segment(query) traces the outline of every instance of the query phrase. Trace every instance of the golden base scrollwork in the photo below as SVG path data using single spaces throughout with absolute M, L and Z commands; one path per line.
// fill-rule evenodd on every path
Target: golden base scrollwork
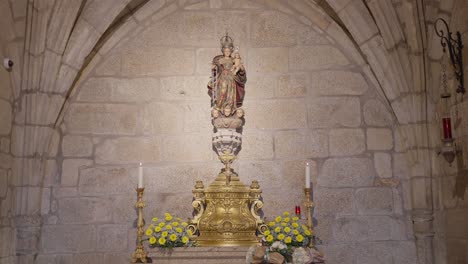
M 264 203 L 260 200 L 261 190 L 257 181 L 253 181 L 249 188 L 241 182 L 238 176 L 231 168 L 227 167 L 221 171 L 214 182 L 205 189 L 201 181 L 197 182 L 193 191 L 194 199 L 192 204 L 196 214 L 190 222 L 188 227 L 199 246 L 248 246 L 255 245 L 260 243 L 261 235 L 268 228 L 258 213 Z

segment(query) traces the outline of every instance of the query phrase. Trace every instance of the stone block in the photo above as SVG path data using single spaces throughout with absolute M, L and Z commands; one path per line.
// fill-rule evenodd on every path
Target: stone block
M 137 120 L 139 108 L 135 105 L 111 104 L 72 104 L 67 115 L 65 117 L 65 123 L 68 131 L 78 133 L 109 134 L 122 134 L 126 135 L 135 133 L 137 129 Z
M 99 223 L 108 222 L 112 219 L 112 215 L 111 204 L 110 200 L 102 198 L 96 198 L 74 197 L 67 198 L 63 197 L 58 202 L 58 212 L 59 222 L 65 224 L 84 224 Z
M 279 88 L 278 87 L 278 76 L 259 74 L 252 74 L 251 76 L 249 72 L 248 82 L 246 89 L 247 98 L 274 98 L 278 92 Z
M 35 186 L 40 186 L 42 183 L 42 175 L 37 172 L 43 167 L 44 161 L 36 158 L 14 158 L 12 165 L 12 176 L 11 183 L 16 186 L 22 186 L 26 185 Z
M 11 6 L 12 14 L 15 19 L 20 18 L 26 16 L 27 8 L 27 1 L 25 0 L 20 0 L 18 1 L 13 1 L 11 2 Z
M 455 210 L 449 210 L 447 211 L 446 220 L 446 232 L 447 236 L 451 238 L 462 239 L 466 239 L 468 236 L 468 228 L 465 224 L 468 217 L 468 211 L 463 209 L 457 209 Z
M 274 161 L 258 161 L 250 162 L 246 161 L 240 163 L 239 172 L 238 172 L 242 182 L 248 186 L 254 180 L 259 181 L 260 187 L 263 189 L 268 189 L 275 188 L 279 187 L 278 182 L 284 182 L 288 187 L 290 184 L 282 178 L 280 164 Z M 304 179 L 302 179 L 302 185 Z M 282 186 L 286 188 L 283 184 Z
M 341 217 L 336 220 L 334 228 L 334 237 L 336 241 L 347 242 L 362 241 L 388 240 L 392 239 L 392 229 L 393 221 L 390 216 L 348 216 L 346 217 Z
M 104 59 L 96 66 L 95 73 L 96 76 L 109 76 L 122 75 L 121 71 L 122 57 L 118 52 L 110 52 L 110 53 L 106 55 L 105 59 Z
M 380 101 L 373 99 L 366 101 L 363 107 L 363 114 L 365 123 L 370 126 L 380 126 L 378 127 L 387 126 L 391 126 L 393 122 L 393 118 L 391 113 L 385 105 Z
M 386 129 L 368 128 L 366 132 L 367 136 L 367 148 L 370 150 L 389 150 L 393 148 L 393 135 L 391 130 L 390 129 Z
M 288 65 L 288 49 L 284 48 L 253 48 L 248 50 L 248 66 L 250 70 L 247 72 L 258 73 L 268 73 L 287 72 L 289 68 Z
M 184 45 L 185 46 L 192 46 L 217 47 L 217 43 L 213 43 L 213 39 L 219 39 L 220 35 L 216 33 L 216 27 L 212 25 L 217 25 L 216 20 L 216 16 L 214 12 L 204 11 L 187 11 L 185 12 L 180 12 L 175 15 L 167 16 L 153 24 L 151 27 L 140 35 L 138 40 L 133 42 L 137 45 L 165 46 L 167 47 Z M 168 13 L 176 9 L 170 9 L 168 4 L 166 11 Z M 221 34 L 225 34 L 224 30 Z M 163 38 L 159 37 L 161 36 L 166 36 Z M 159 13 L 164 13 L 160 11 Z
M 92 155 L 93 150 L 93 146 L 92 142 L 89 137 L 79 136 L 67 135 L 63 137 L 62 142 L 62 152 L 63 156 L 68 157 L 84 157 Z
M 367 158 L 330 158 L 325 161 L 319 174 L 318 181 L 319 186 L 330 187 L 357 187 L 370 186 L 372 185 L 375 174 L 372 161 Z
M 356 190 L 356 196 L 357 208 L 360 214 L 373 215 L 391 214 L 393 211 L 393 194 L 392 189 L 388 188 L 365 188 Z
M 79 254 L 74 254 L 72 258 L 73 264 L 77 264 L 94 263 L 103 263 L 104 257 L 102 254 L 96 253 L 83 253 Z M 100 249 L 99 245 L 98 248 L 99 249 Z
M 0 152 L 7 153 L 11 152 L 10 151 L 10 139 L 8 138 L 1 138 L 0 141 Z
M 251 28 L 251 21 L 250 23 L 251 14 L 242 10 L 233 10 L 229 8 L 225 8 L 215 12 L 215 17 L 216 31 L 215 36 L 219 38 L 226 34 L 226 29 L 229 29 L 229 35 L 234 37 L 234 45 L 240 47 L 240 54 L 242 58 L 247 58 L 247 50 L 243 47 L 247 47 L 250 40 L 249 35 L 248 35 Z M 214 44 L 212 39 L 208 41 L 211 45 Z M 246 62 L 244 59 L 244 63 Z
M 65 159 L 62 164 L 61 185 L 66 186 L 77 186 L 78 184 L 78 180 L 79 174 L 81 170 L 92 165 L 94 161 L 87 159 Z
M 161 139 L 157 137 L 119 137 L 121 138 L 108 139 L 96 147 L 95 155 L 96 157 L 96 163 L 105 164 L 109 164 L 113 163 L 117 164 L 124 163 L 151 162 L 157 162 L 161 160 Z
M 392 250 L 394 263 L 408 264 L 417 263 L 417 251 L 416 246 L 414 241 L 399 241 L 394 243 Z
M 214 168 L 212 162 L 208 163 L 204 162 L 202 163 L 179 163 L 176 165 L 169 165 L 145 168 L 144 174 L 145 174 L 147 181 L 147 189 L 155 193 L 182 193 L 189 189 L 194 185 L 196 180 L 200 180 L 204 181 L 205 185 L 212 181 L 216 175 L 220 172 L 219 164 L 222 166 L 219 162 L 215 162 L 216 166 Z
M 348 59 L 336 48 L 332 46 L 320 45 L 322 46 L 303 46 L 291 48 L 289 50 L 289 69 L 296 71 L 311 71 L 315 70 L 328 69 L 332 68 L 336 66 L 344 66 L 349 64 Z
M 366 148 L 365 143 L 365 139 L 363 131 L 360 129 L 332 129 L 329 134 L 329 140 L 330 156 L 344 156 L 355 155 L 360 154 L 364 152 Z
M 40 90 L 44 92 L 53 92 L 55 87 L 56 82 L 61 63 L 61 55 L 58 54 L 46 49 L 44 56 L 44 63 L 40 83 Z
M 3 169 L 0 169 L 0 197 L 2 198 L 6 197 L 9 184 L 8 183 L 8 177 L 7 170 Z
M 247 160 L 251 159 L 256 160 L 268 159 L 272 159 L 274 155 L 273 144 L 273 137 L 271 133 L 257 130 L 251 130 L 243 133 L 242 140 L 242 148 L 238 156 L 240 160 Z
M 307 88 L 309 84 L 309 78 L 304 74 L 292 74 L 288 75 L 283 75 L 279 77 L 277 89 L 275 94 L 279 97 L 302 97 L 306 95 Z
M 311 85 L 311 94 L 322 96 L 329 96 L 352 95 L 361 95 L 368 90 L 368 85 L 362 75 L 358 73 L 347 71 L 322 71 L 318 72 L 315 72 L 310 75 Z
M 13 40 L 15 37 L 14 27 L 14 23 L 10 7 L 8 1 L 2 1 L 0 4 L 1 15 L 0 22 L 0 32 L 2 32 L 2 41 L 6 41 L 5 42 Z
M 128 187 L 137 183 L 131 180 L 135 180 L 136 170 L 135 168 L 118 167 L 97 167 L 95 168 L 89 168 L 81 170 L 79 185 L 79 192 L 81 195 L 92 196 L 103 196 L 111 194 L 121 194 L 131 192 L 134 190 Z
M 190 134 L 182 136 L 167 136 L 160 140 L 165 143 L 161 145 L 161 160 L 166 161 L 206 161 L 211 160 L 212 152 L 211 135 L 207 134 Z
M 206 82 L 204 86 L 206 89 L 206 83 L 208 83 L 209 78 L 206 78 L 206 75 L 211 73 L 211 67 L 213 58 L 218 55 L 221 55 L 221 52 L 219 48 L 201 48 L 196 50 L 196 73 L 205 75 L 205 82 Z M 242 62 L 246 63 L 245 58 L 242 58 L 245 60 Z M 245 55 L 241 53 L 241 56 L 245 57 L 247 57 L 242 55 Z M 249 79 L 249 83 L 250 85 L 250 81 Z
M 153 134 L 179 133 L 183 131 L 184 123 L 184 110 L 180 104 L 161 102 L 153 102 L 146 107 L 145 112 L 145 120 L 149 120 L 150 127 Z M 208 118 L 205 122 L 209 124 Z
M 326 44 L 329 42 L 322 36 L 321 36 L 310 27 L 303 24 L 297 19 L 275 10 L 276 11 L 263 11 L 256 13 L 252 16 L 251 41 L 253 46 L 258 47 L 268 47 L 289 46 L 293 46 L 299 44 L 305 45 L 322 44 Z
M 74 19 L 79 11 L 80 7 L 80 3 L 78 2 L 64 3 L 66 2 L 58 2 L 55 6 L 52 12 L 51 19 L 48 29 L 47 36 L 47 40 L 46 44 L 48 48 L 56 52 L 57 53 L 62 54 L 65 48 L 75 21 Z M 17 1 L 20 2 L 26 2 L 24 1 Z
M 90 225 L 45 225 L 42 230 L 42 248 L 45 253 L 74 253 L 92 251 L 96 250 L 96 230 L 94 226 Z
M 134 15 L 137 20 L 142 21 L 153 14 L 154 13 L 161 9 L 162 6 L 164 6 L 165 2 L 164 0 L 155 0 L 157 1 L 152 1 L 145 4 L 145 8 L 138 8 L 135 13 Z M 138 7 L 138 2 L 134 3 L 130 2 L 129 5 L 133 8 L 131 9 Z M 136 6 L 131 6 L 134 5 L 137 4 Z
M 390 154 L 381 152 L 383 153 L 377 152 L 379 153 L 374 153 L 374 166 L 378 176 L 382 178 L 389 178 L 393 177 L 392 162 L 392 158 Z
M 57 198 L 68 197 L 75 197 L 79 194 L 78 193 L 77 187 L 56 187 L 54 188 L 53 189 L 53 196 Z
M 136 45 L 130 45 L 120 52 L 121 60 L 121 66 L 120 73 L 124 75 L 133 76 L 142 76 L 157 75 L 161 76 L 174 75 L 189 75 L 193 73 L 195 69 L 195 53 L 193 49 L 185 48 L 175 48 L 159 47 L 145 48 L 144 46 Z M 134 47 L 142 47 L 138 49 Z
M 0 135 L 6 135 L 10 133 L 12 126 L 12 109 L 10 104 L 8 101 L 0 99 L 0 120 L 2 120 L 2 124 L 0 127 Z
M 361 44 L 379 32 L 377 27 L 369 11 L 364 3 L 360 2 L 354 2 L 354 1 L 342 9 L 338 14 L 345 24 L 349 25 L 349 30 L 353 36 L 356 40 L 358 44 Z
M 316 216 L 313 223 L 314 225 L 314 231 L 319 238 L 326 244 L 330 244 L 328 242 L 333 240 L 333 228 L 335 220 L 335 216 Z M 306 219 L 306 211 L 303 211 L 302 214 L 303 219 Z M 301 204 L 301 209 L 305 210 L 305 208 Z
M 81 68 L 82 65 L 85 59 L 90 53 L 96 43 L 99 39 L 101 35 L 97 30 L 84 19 L 81 18 L 77 20 L 72 33 L 67 43 L 65 53 L 64 51 L 63 61 L 68 65 L 72 66 L 77 69 Z
M 354 214 L 355 209 L 354 194 L 354 189 L 347 189 L 339 188 L 341 189 L 319 188 L 315 188 L 315 192 L 313 195 L 313 199 L 315 203 L 315 213 L 320 216 L 325 215 L 349 215 Z
M 199 133 L 208 134 L 212 133 L 213 129 L 212 123 L 208 121 L 211 119 L 211 110 L 210 105 L 207 98 L 206 103 L 195 103 L 185 104 L 180 106 L 184 112 L 184 132 L 191 133 Z
M 25 113 L 27 116 L 26 123 L 32 125 L 49 125 L 54 124 L 65 99 L 60 95 L 50 95 L 43 93 L 38 93 L 34 94 L 28 94 L 22 97 L 23 112 L 26 109 L 36 109 L 47 104 L 47 108 L 43 111 L 35 111 L 31 113 Z
M 322 130 L 314 130 L 312 131 L 280 131 L 275 134 L 275 154 L 276 158 L 305 158 L 303 157 L 311 158 L 324 157 L 328 156 L 328 141 L 326 131 Z
M 98 227 L 98 247 L 99 251 L 121 251 L 127 249 L 127 237 L 128 225 L 102 225 Z
M 283 129 L 306 128 L 306 109 L 304 100 L 298 99 L 286 99 L 282 100 L 260 101 L 249 101 L 244 103 L 244 108 L 246 112 L 246 121 L 245 128 L 248 129 L 252 128 L 261 129 Z
M 11 155 L 9 154 L 0 153 L 0 168 L 8 169 L 12 167 L 12 162 L 13 160 Z
M 323 245 L 318 248 L 323 252 L 327 259 L 327 263 L 335 264 L 344 263 L 348 262 L 353 259 L 356 251 L 354 245 L 350 244 L 326 244 L 328 245 Z
M 209 79 L 206 75 L 210 74 L 210 70 L 204 72 L 204 76 L 187 76 L 167 77 L 161 78 L 161 98 L 165 100 L 187 100 L 192 101 L 195 99 L 205 100 L 203 101 L 207 102 L 210 100 L 207 93 L 208 91 L 207 86 Z M 209 67 L 209 62 L 207 62 L 207 63 Z
M 308 125 L 312 128 L 326 128 L 339 126 L 350 127 L 359 127 L 361 124 L 361 116 L 360 103 L 358 98 L 350 97 L 323 97 L 321 98 L 315 98 L 307 100 L 308 110 Z
M 0 240 L 5 242 L 10 241 L 15 241 L 15 232 L 13 228 L 9 227 L 3 227 L 1 228 L 0 229 Z M 1 243 L 0 248 L 0 258 L 6 257 L 10 256 L 14 248 L 11 244 L 12 243 Z
M 112 199 L 111 209 L 112 211 L 112 223 L 119 224 L 125 224 L 134 223 L 138 216 L 137 212 L 134 208 L 136 199 L 135 191 L 133 191 L 132 194 L 118 195 L 114 195 Z M 144 208 L 145 212 L 150 212 L 145 214 L 145 218 L 149 221 L 154 215 L 157 209 L 155 207 L 161 206 L 160 204 L 156 205 L 156 203 L 147 203 L 147 207 Z M 150 190 L 149 185 L 145 185 L 145 196 L 149 198 L 147 190 Z
M 282 183 L 287 186 L 291 189 L 294 189 L 304 184 L 304 174 L 306 162 L 309 162 L 310 166 L 311 180 L 312 184 L 317 184 L 318 166 L 316 161 L 310 160 L 304 161 L 306 160 L 296 160 L 284 161 L 282 164 L 282 172 L 281 170 Z
M 91 78 L 84 82 L 77 97 L 78 101 L 91 102 L 142 102 L 154 100 L 154 99 L 159 97 L 160 84 L 159 79 L 155 78 L 122 79 L 106 77 L 107 78 Z
M 75 69 L 65 64 L 61 64 L 59 71 L 58 76 L 56 79 L 54 91 L 55 92 L 63 93 L 68 92 L 76 77 L 78 73 L 79 72 Z
M 381 264 L 393 264 L 393 251 L 388 249 L 392 248 L 391 242 L 383 242 L 371 241 L 373 242 L 360 243 L 356 246 L 362 250 L 357 250 L 355 256 L 356 254 L 357 263 L 368 264 L 378 263 Z
M 130 257 L 128 253 L 119 253 L 111 252 L 113 253 L 108 253 L 104 255 L 104 262 L 102 263 L 109 264 L 128 264 L 126 263 L 130 262 Z M 148 3 L 151 3 L 156 1 L 152 1 Z M 165 1 L 161 1 L 159 2 L 163 2 Z
M 0 80 L 3 80 L 4 84 L 1 88 L 0 86 L 0 98 L 7 100 L 8 100 L 11 98 L 13 90 L 11 85 L 10 82 L 13 82 L 13 77 L 10 77 L 10 73 L 6 71 L 2 71 L 1 73 L 0 71 Z
M 82 11 L 81 16 L 102 34 L 104 33 L 109 26 L 127 4 L 127 0 L 119 0 L 115 1 L 95 1 L 87 2 Z

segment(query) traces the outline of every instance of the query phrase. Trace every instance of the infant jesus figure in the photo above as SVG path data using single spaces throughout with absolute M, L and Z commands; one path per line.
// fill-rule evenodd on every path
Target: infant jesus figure
M 241 69 L 242 63 L 242 62 L 239 51 L 237 48 L 233 53 L 233 62 L 234 64 L 232 70 L 235 76 L 240 69 Z

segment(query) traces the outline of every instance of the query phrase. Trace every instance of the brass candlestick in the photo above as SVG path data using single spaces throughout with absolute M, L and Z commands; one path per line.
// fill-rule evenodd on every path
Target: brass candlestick
M 305 194 L 305 198 L 304 205 L 307 209 L 307 225 L 309 229 L 310 232 L 313 232 L 312 212 L 312 210 L 313 206 L 314 208 L 314 204 L 311 200 L 311 188 L 305 188 L 304 190 Z M 314 247 L 313 241 L 311 240 L 309 244 L 310 249 L 311 248 Z
M 144 201 L 143 203 L 143 198 L 144 188 L 138 188 L 136 189 L 137 193 L 137 201 L 135 205 L 135 206 L 138 210 L 137 233 L 136 249 L 132 255 L 132 259 L 131 263 L 151 263 L 151 259 L 147 257 L 147 254 L 143 245 L 143 235 L 144 233 L 143 228 L 145 224 L 143 217 L 143 209 L 146 205 Z

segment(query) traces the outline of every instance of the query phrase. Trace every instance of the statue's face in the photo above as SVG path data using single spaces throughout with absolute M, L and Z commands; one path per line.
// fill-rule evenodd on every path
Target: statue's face
M 229 57 L 231 54 L 231 49 L 228 47 L 227 47 L 223 49 L 223 55 L 227 57 Z
M 235 53 L 234 56 L 234 58 L 239 59 L 240 57 L 239 53 Z
M 224 112 L 225 116 L 228 116 L 226 117 L 230 116 L 231 112 L 231 108 L 227 106 L 226 108 L 225 106 Z

